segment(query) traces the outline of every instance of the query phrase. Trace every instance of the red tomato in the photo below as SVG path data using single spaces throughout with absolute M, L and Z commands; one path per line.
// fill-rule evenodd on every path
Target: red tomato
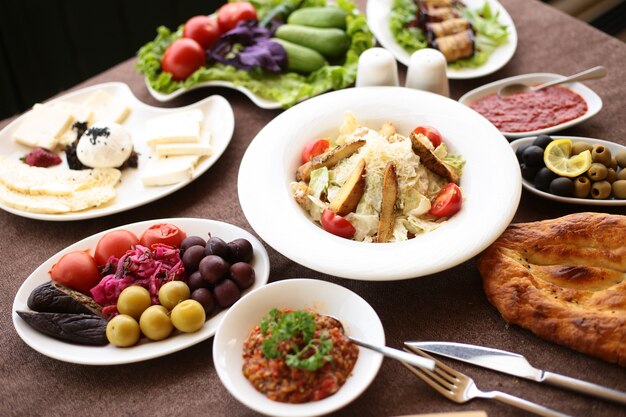
M 330 144 L 328 140 L 324 139 L 319 139 L 309 143 L 303 148 L 301 155 L 302 162 L 303 164 L 309 161 L 314 157 L 323 153 L 329 148 Z
M 242 1 L 238 2 L 226 3 L 219 9 L 217 17 L 219 28 L 222 33 L 229 31 L 235 27 L 240 21 L 247 20 L 257 20 L 257 15 L 256 10 L 252 4 L 248 2 Z
M 101 276 L 94 258 L 86 251 L 78 251 L 70 252 L 62 256 L 52 267 L 49 272 L 53 280 L 84 293 L 89 295 L 89 290 L 94 287 L 100 282 Z
M 428 126 L 417 126 L 413 131 L 413 133 L 418 134 L 422 134 L 428 138 L 435 148 L 442 143 L 442 137 L 440 133 L 435 128 Z
M 115 230 L 104 235 L 99 241 L 96 247 L 94 257 L 97 265 L 105 265 L 108 259 L 113 256 L 119 259 L 127 251 L 139 243 L 138 237 L 132 232 L 125 230 Z
M 156 243 L 160 243 L 176 247 L 180 247 L 181 242 L 186 238 L 186 233 L 173 224 L 162 223 L 160 224 L 156 224 L 147 229 L 140 237 L 140 244 L 149 248 Z
M 168 46 L 162 58 L 161 65 L 163 71 L 171 73 L 174 80 L 183 80 L 188 77 L 205 63 L 205 51 L 195 40 L 187 38 L 182 38 L 176 40 Z
M 210 48 L 216 40 L 220 37 L 221 33 L 218 26 L 217 19 L 202 15 L 191 17 L 185 24 L 183 32 L 183 37 L 192 39 L 199 43 L 205 50 Z
M 450 217 L 460 210 L 462 203 L 462 194 L 460 189 L 455 183 L 448 183 L 441 189 L 435 198 L 430 210 L 429 214 L 440 217 Z
M 322 214 L 321 219 L 321 223 L 324 230 L 332 234 L 345 238 L 351 238 L 355 234 L 356 230 L 352 224 L 347 220 L 341 216 L 337 215 L 332 211 L 328 209 L 325 209 Z

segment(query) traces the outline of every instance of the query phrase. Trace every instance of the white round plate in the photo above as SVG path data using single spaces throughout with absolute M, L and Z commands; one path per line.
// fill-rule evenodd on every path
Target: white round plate
M 590 198 L 585 198 L 563 197 L 539 190 L 528 180 L 522 178 L 522 184 L 525 189 L 544 198 L 563 203 L 574 204 L 600 206 L 626 206 L 626 199 L 604 199 L 598 200 Z M 593 145 L 601 145 L 610 150 L 613 155 L 620 151 L 626 150 L 626 147 L 616 143 L 603 140 L 590 138 L 569 136 L 551 136 L 554 140 L 561 139 L 570 139 L 574 142 L 579 141 L 583 141 Z M 515 152 L 521 146 L 532 143 L 536 137 L 532 137 L 517 139 L 509 144 Z
M 152 341 L 142 338 L 137 346 L 126 348 L 119 348 L 112 345 L 98 346 L 84 346 L 61 341 L 38 332 L 17 315 L 16 310 L 28 310 L 27 301 L 31 291 L 41 284 L 50 281 L 49 270 L 61 256 L 72 251 L 90 249 L 92 254 L 99 239 L 113 228 L 84 239 L 66 248 L 50 258 L 35 270 L 25 281 L 16 294 L 12 309 L 13 324 L 19 336 L 31 347 L 42 354 L 61 361 L 89 365 L 111 365 L 137 362 L 163 356 L 184 349 L 207 339 L 214 335 L 219 324 L 228 310 L 223 310 L 209 318 L 202 329 L 194 333 L 179 333 L 161 341 Z M 218 221 L 192 218 L 173 218 L 139 222 L 115 228 L 128 230 L 140 236 L 142 232 L 152 225 L 160 223 L 170 223 L 176 225 L 189 235 L 196 235 L 205 237 L 210 233 L 227 241 L 242 238 L 249 240 L 253 247 L 254 257 L 251 263 L 255 271 L 256 279 L 254 284 L 246 293 L 263 286 L 268 280 L 270 267 L 268 255 L 261 242 L 248 232 L 236 226 Z
M 494 126 L 471 109 L 445 97 L 422 91 L 397 87 L 361 87 L 329 93 L 306 101 L 278 115 L 253 139 L 242 160 L 238 180 L 239 199 L 244 213 L 250 224 L 265 242 L 290 259 L 315 270 L 340 277 L 377 281 L 404 279 L 431 274 L 453 267 L 475 256 L 495 240 L 509 224 L 517 208 L 521 193 L 521 177 L 517 160 L 507 141 Z M 451 153 L 462 155 L 466 162 L 460 183 L 464 197 L 462 210 L 436 230 L 407 241 L 381 244 L 359 242 L 341 238 L 326 232 L 316 225 L 293 199 L 290 188 L 300 163 L 301 151 L 305 144 L 320 137 L 336 137 L 345 112 L 353 112 L 360 124 L 377 129 L 386 121 L 391 121 L 405 137 L 417 125 L 431 125 L 440 131 Z
M 517 46 L 517 34 L 515 26 L 510 16 L 503 6 L 497 0 L 487 0 L 494 12 L 499 12 L 500 16 L 499 21 L 503 24 L 507 25 L 509 34 L 508 43 L 497 48 L 484 65 L 476 68 L 456 69 L 448 68 L 447 75 L 449 79 L 466 79 L 482 77 L 498 70 L 508 63 L 514 54 Z M 410 54 L 399 45 L 395 40 L 389 26 L 391 11 L 392 0 L 368 0 L 366 12 L 368 24 L 379 43 L 393 54 L 399 62 L 408 67 L 410 60 Z M 466 6 L 473 9 L 483 7 L 485 0 L 464 0 Z
M 213 344 L 213 359 L 218 374 L 223 384 L 235 398 L 253 410 L 268 415 L 280 417 L 293 417 L 316 416 L 330 413 L 346 405 L 358 397 L 370 384 L 377 374 L 382 362 L 382 355 L 364 348 L 359 348 L 359 356 L 351 375 L 343 386 L 333 395 L 321 400 L 300 404 L 291 404 L 272 401 L 257 391 L 242 373 L 242 361 L 243 343 L 252 328 L 273 308 L 312 309 L 322 314 L 329 314 L 341 320 L 347 334 L 380 346 L 385 343 L 384 331 L 378 315 L 366 301 L 353 292 L 341 286 L 324 281 L 308 279 L 288 279 L 273 283 L 252 292 L 241 299 L 229 309 L 218 329 Z
M 547 128 L 524 132 L 502 132 L 507 138 L 519 138 L 547 134 L 568 128 L 589 119 L 600 111 L 602 107 L 602 100 L 593 90 L 581 83 L 574 82 L 562 85 L 568 88 L 580 95 L 586 101 L 588 108 L 585 114 L 575 119 Z M 534 85 L 551 81 L 565 77 L 561 75 L 549 73 L 531 73 L 507 78 L 484 85 L 468 92 L 459 99 L 460 103 L 468 106 L 473 102 L 487 95 L 497 92 L 502 86 L 515 83 Z
M 231 107 L 227 100 L 220 96 L 214 95 L 188 106 L 176 108 L 161 108 L 149 106 L 138 100 L 125 83 L 113 82 L 96 85 L 72 92 L 49 102 L 63 101 L 81 103 L 96 90 L 102 90 L 125 103 L 131 108 L 131 112 L 122 125 L 131 132 L 135 149 L 139 154 L 138 169 L 123 169 L 121 182 L 116 188 L 116 196 L 113 201 L 98 207 L 82 211 L 62 214 L 51 214 L 35 213 L 10 207 L 0 201 L 0 208 L 19 216 L 42 220 L 57 221 L 71 221 L 102 217 L 137 207 L 166 196 L 182 188 L 207 171 L 219 158 L 228 146 L 234 131 L 234 115 Z M 152 152 L 146 143 L 143 134 L 146 120 L 157 116 L 189 109 L 201 109 L 205 117 L 201 124 L 210 132 L 211 137 L 210 142 L 213 152 L 210 156 L 202 158 L 196 167 L 190 180 L 166 186 L 148 187 L 144 186 L 140 177 L 140 171 L 147 163 Z M 0 131 L 0 153 L 16 160 L 28 153 L 31 149 L 13 141 L 13 134 L 23 119 L 23 115 Z

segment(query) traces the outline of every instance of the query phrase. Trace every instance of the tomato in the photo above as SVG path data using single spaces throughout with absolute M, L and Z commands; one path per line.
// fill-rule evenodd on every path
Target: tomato
M 180 247 L 181 242 L 186 238 L 186 233 L 173 224 L 163 223 L 159 224 L 156 224 L 147 229 L 140 237 L 140 244 L 149 248 L 156 243 L 160 243 L 176 247 Z
M 325 209 L 322 214 L 321 219 L 321 223 L 324 230 L 335 235 L 345 238 L 351 238 L 355 234 L 356 230 L 352 224 L 347 220 L 341 216 L 337 215 L 332 211 L 328 209 Z
M 257 20 L 257 15 L 256 10 L 252 4 L 248 2 L 243 1 L 239 2 L 225 3 L 218 11 L 217 19 L 219 27 L 222 33 L 229 31 L 235 27 L 240 21 L 247 20 Z
M 186 79 L 188 77 L 205 63 L 205 51 L 199 43 L 192 39 L 186 38 L 182 38 L 176 40 L 168 46 L 162 58 L 161 65 L 163 71 L 168 72 L 172 74 L 172 79 L 177 81 Z
M 422 134 L 428 138 L 435 148 L 439 146 L 442 142 L 442 137 L 438 130 L 432 127 L 428 126 L 417 126 L 413 131 L 413 133 L 418 134 Z
M 462 195 L 461 190 L 455 183 L 448 183 L 441 189 L 435 198 L 430 210 L 429 214 L 440 217 L 450 217 L 460 210 L 462 203 Z
M 94 258 L 98 266 L 99 265 L 105 265 L 108 259 L 113 256 L 119 259 L 127 251 L 139 243 L 138 237 L 132 232 L 125 230 L 115 230 L 104 235 L 98 242 L 95 251 Z
M 204 50 L 209 49 L 218 38 L 220 37 L 221 33 L 216 19 L 203 15 L 191 17 L 185 24 L 183 32 L 183 37 L 192 39 L 199 43 Z
M 324 139 L 319 139 L 309 143 L 303 148 L 301 155 L 301 159 L 303 164 L 309 161 L 314 157 L 323 153 L 329 148 L 330 144 L 328 140 Z
M 78 251 L 70 252 L 62 256 L 52 267 L 49 272 L 53 280 L 76 290 L 89 295 L 89 290 L 96 286 L 101 281 L 101 276 L 94 258 L 86 251 Z

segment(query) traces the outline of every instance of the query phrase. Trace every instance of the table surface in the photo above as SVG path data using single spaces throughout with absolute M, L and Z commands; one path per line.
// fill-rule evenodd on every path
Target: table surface
M 44 415 L 217 415 L 240 416 L 255 414 L 236 401 L 219 382 L 212 359 L 212 338 L 183 351 L 140 363 L 105 367 L 83 366 L 61 362 L 39 354 L 21 340 L 12 326 L 11 309 L 15 294 L 26 277 L 44 261 L 73 242 L 103 230 L 142 220 L 172 217 L 198 217 L 230 222 L 254 233 L 239 207 L 236 190 L 239 163 L 248 145 L 262 127 L 281 112 L 258 109 L 241 93 L 219 88 L 197 90 L 166 104 L 157 103 L 147 92 L 142 77 L 134 71 L 133 58 L 75 87 L 79 88 L 108 81 L 126 82 L 139 99 L 151 105 L 174 107 L 191 103 L 211 94 L 220 94 L 230 101 L 235 113 L 236 125 L 232 143 L 216 164 L 203 176 L 172 195 L 142 207 L 103 218 L 69 223 L 36 221 L 1 211 L 0 271 L 0 414 L 7 416 Z M 515 351 L 526 356 L 534 366 L 626 391 L 626 373 L 624 369 L 543 340 L 528 331 L 506 323 L 485 297 L 475 259 L 434 275 L 397 282 L 363 282 L 336 278 L 313 271 L 291 261 L 266 245 L 271 261 L 270 282 L 297 277 L 315 278 L 340 284 L 362 296 L 378 313 L 385 329 L 388 344 L 399 348 L 405 340 L 436 340 L 472 343 Z M 606 79 L 586 82 L 603 98 L 604 106 L 600 113 L 586 122 L 559 134 L 601 138 L 626 145 L 626 124 L 624 120 L 626 102 L 626 45 L 536 0 L 501 0 L 515 22 L 519 37 L 518 49 L 512 60 L 500 71 L 480 79 L 450 82 L 451 97 L 457 99 L 464 93 L 480 85 L 506 77 L 530 72 L 549 72 L 569 74 L 600 64 L 608 68 Z M 433 412 L 483 410 L 494 416 L 516 416 L 524 413 L 501 403 L 479 399 L 463 405 L 449 402 L 410 373 L 399 363 L 386 359 L 373 383 L 359 398 L 335 414 L 341 416 L 366 415 L 395 415 Z M 575 416 L 613 416 L 626 414 L 626 408 L 581 395 L 455 362 L 455 367 L 470 374 L 481 388 L 508 392 Z M 554 203 L 524 191 L 514 222 L 552 218 L 579 211 L 602 211 L 621 214 L 624 208 L 603 209 Z M 406 69 L 400 64 L 401 82 Z M 1 129 L 11 120 L 0 121 Z

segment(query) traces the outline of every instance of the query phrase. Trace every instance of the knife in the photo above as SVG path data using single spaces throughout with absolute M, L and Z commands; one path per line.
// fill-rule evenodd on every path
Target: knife
M 534 367 L 521 355 L 501 350 L 474 345 L 450 342 L 423 342 L 411 341 L 404 344 L 429 352 L 515 376 L 539 382 L 544 382 L 556 386 L 572 390 L 581 393 L 617 402 L 626 405 L 626 392 L 620 391 L 570 377 L 551 372 L 538 369 Z

